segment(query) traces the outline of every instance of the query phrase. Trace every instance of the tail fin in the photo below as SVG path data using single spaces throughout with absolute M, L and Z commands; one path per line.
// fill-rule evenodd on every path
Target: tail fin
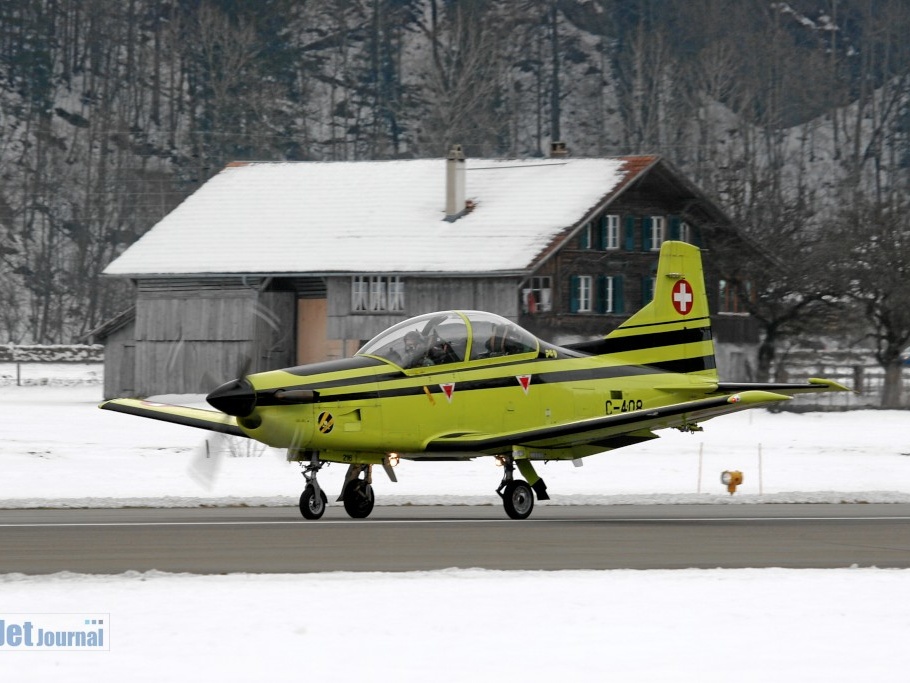
M 717 375 L 709 309 L 700 251 L 697 247 L 679 241 L 666 241 L 661 248 L 652 301 L 645 306 L 605 337 L 600 347 L 604 352 L 623 354 L 625 362 L 653 366 L 671 372 L 694 375 L 716 383 Z

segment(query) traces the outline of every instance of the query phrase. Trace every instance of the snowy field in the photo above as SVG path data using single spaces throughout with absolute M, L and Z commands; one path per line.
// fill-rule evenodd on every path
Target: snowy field
M 151 573 L 99 576 L 60 574 L 44 578 L 0 573 L 0 613 L 100 612 L 110 614 L 109 652 L 0 652 L 0 669 L 9 680 L 257 680 L 272 672 L 315 680 L 346 681 L 362 676 L 381 681 L 550 680 L 685 681 L 816 681 L 907 680 L 910 664 L 905 642 L 910 635 L 910 571 L 869 568 L 632 571 L 499 572 L 462 567 L 440 572 L 198 576 Z M 702 434 L 664 432 L 661 440 L 589 459 L 582 468 L 556 462 L 540 468 L 554 500 L 539 505 L 651 503 L 910 502 L 910 413 L 878 411 L 803 415 L 749 411 L 708 421 Z M 281 454 L 231 443 L 215 477 L 190 477 L 205 432 L 98 410 L 99 384 L 49 385 L 0 388 L 0 507 L 241 504 L 294 506 L 303 484 L 298 466 L 284 462 Z M 482 459 L 471 463 L 400 464 L 397 485 L 375 473 L 377 504 L 451 503 L 495 506 L 490 513 L 504 516 L 494 491 L 502 472 Z M 734 497 L 727 495 L 718 477 L 725 468 L 744 471 L 745 483 Z M 342 466 L 324 469 L 319 481 L 333 494 L 341 487 Z

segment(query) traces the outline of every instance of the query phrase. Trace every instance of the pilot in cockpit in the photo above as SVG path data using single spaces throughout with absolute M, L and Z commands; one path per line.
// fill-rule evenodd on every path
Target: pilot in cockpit
M 423 366 L 433 364 L 427 357 L 428 345 L 427 341 L 419 332 L 412 330 L 407 333 L 404 338 L 404 349 L 405 353 L 403 366 L 409 368 Z
M 486 352 L 485 357 L 492 357 L 524 352 L 528 350 L 521 342 L 515 339 L 509 326 L 505 325 L 494 325 L 492 331 L 490 338 L 485 342 Z

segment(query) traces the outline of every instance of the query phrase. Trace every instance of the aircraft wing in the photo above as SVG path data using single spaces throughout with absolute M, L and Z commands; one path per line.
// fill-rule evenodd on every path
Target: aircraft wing
M 169 404 L 158 403 L 135 399 L 113 399 L 100 404 L 101 409 L 124 413 L 222 433 L 234 436 L 248 437 L 237 424 L 236 418 L 217 411 Z
M 790 396 L 780 393 L 753 389 L 730 395 L 717 396 L 659 407 L 581 420 L 526 430 L 493 434 L 465 434 L 439 437 L 431 440 L 426 447 L 427 453 L 475 452 L 493 454 L 508 452 L 514 446 L 548 449 L 587 445 L 601 447 L 605 450 L 628 445 L 630 436 L 647 434 L 652 430 L 674 427 L 684 427 L 720 415 L 748 408 L 790 400 Z

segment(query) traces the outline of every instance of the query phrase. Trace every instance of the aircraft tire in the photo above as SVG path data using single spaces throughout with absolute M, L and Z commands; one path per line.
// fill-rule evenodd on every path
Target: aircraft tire
M 299 503 L 300 512 L 305 519 L 314 520 L 321 518 L 325 511 L 327 504 L 327 498 L 324 492 L 320 490 L 318 498 L 315 493 L 315 488 L 311 485 L 307 485 L 301 495 Z
M 360 519 L 368 517 L 373 510 L 375 499 L 374 493 L 371 485 L 361 479 L 354 479 L 347 484 L 344 491 L 343 500 L 344 507 L 347 513 L 351 518 Z
M 513 480 L 507 484 L 503 493 L 503 503 L 506 513 L 510 518 L 518 520 L 525 519 L 530 516 L 534 506 L 534 495 L 532 489 L 528 483 L 522 480 Z

